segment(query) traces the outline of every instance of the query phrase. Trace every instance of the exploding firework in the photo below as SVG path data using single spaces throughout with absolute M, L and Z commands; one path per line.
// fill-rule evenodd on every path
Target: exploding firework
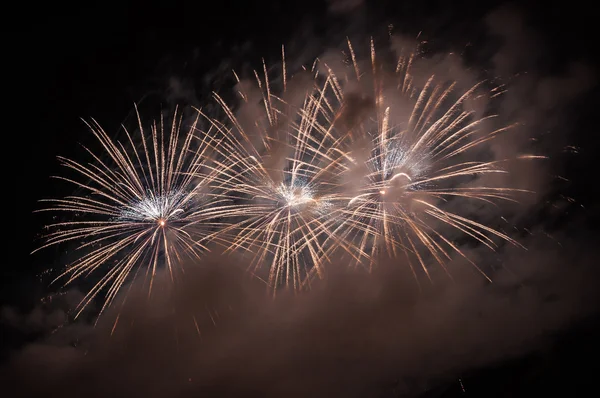
M 342 212 L 344 220 L 336 228 L 332 235 L 339 235 L 349 242 L 344 248 L 352 250 L 371 267 L 383 252 L 392 257 L 402 254 L 408 261 L 416 277 L 416 269 L 420 267 L 429 278 L 429 264 L 436 263 L 445 268 L 454 253 L 459 254 L 487 276 L 453 241 L 447 226 L 493 249 L 498 245 L 495 238 L 519 245 L 506 234 L 458 212 L 456 208 L 468 207 L 467 199 L 493 203 L 497 200 L 515 201 L 515 193 L 521 190 L 505 186 L 488 186 L 482 176 L 506 172 L 503 167 L 509 159 L 486 161 L 479 160 L 484 145 L 513 126 L 488 129 L 487 123 L 494 119 L 495 115 L 480 116 L 466 104 L 481 95 L 483 81 L 462 92 L 458 91 L 456 82 L 436 82 L 435 76 L 430 76 L 420 88 L 415 84 L 412 70 L 417 53 L 411 52 L 399 55 L 394 69 L 390 74 L 377 59 L 374 45 L 371 39 L 370 71 L 362 72 L 351 44 L 348 40 L 350 67 L 342 77 L 324 64 L 335 100 L 331 108 L 322 107 L 336 121 L 332 134 L 349 138 L 345 147 L 347 181 L 359 182 L 345 186 L 348 200 Z M 455 204 L 451 212 L 445 205 L 452 200 Z M 531 155 L 520 155 L 519 159 L 539 158 Z M 497 94 L 493 88 L 487 98 Z M 456 207 L 457 199 L 465 202 Z M 336 245 L 329 245 L 331 251 Z
M 73 184 L 78 188 L 77 194 L 60 199 L 42 200 L 48 206 L 40 211 L 64 212 L 74 216 L 71 220 L 58 222 L 47 226 L 46 242 L 41 248 L 68 242 L 75 243 L 80 254 L 58 278 L 66 278 L 67 285 L 79 277 L 86 277 L 93 273 L 102 273 L 97 282 L 81 302 L 77 315 L 102 291 L 106 291 L 106 300 L 100 313 L 113 301 L 125 283 L 142 275 L 148 284 L 150 294 L 158 268 L 165 267 L 174 281 L 185 257 L 198 258 L 205 249 L 218 222 L 220 200 L 213 198 L 207 188 L 211 175 L 203 172 L 208 147 L 206 137 L 200 138 L 196 136 L 198 117 L 188 126 L 183 126 L 183 117 L 176 110 L 171 123 L 166 125 L 163 117 L 146 129 L 136 107 L 139 131 L 133 135 L 125 128 L 126 143 L 112 140 L 97 122 L 86 123 L 104 150 L 99 154 L 85 148 L 91 159 L 88 164 L 60 157 L 61 164 L 76 174 L 77 178 L 55 177 Z M 76 220 L 81 215 L 85 216 L 85 220 Z
M 264 66 L 264 80 L 256 73 L 257 84 L 263 105 L 248 126 L 244 126 L 240 119 L 219 96 L 215 96 L 227 116 L 227 123 L 221 123 L 207 116 L 213 126 L 224 138 L 214 150 L 224 159 L 218 168 L 215 189 L 236 205 L 229 207 L 226 215 L 232 224 L 222 232 L 231 237 L 230 251 L 238 249 L 251 253 L 250 270 L 268 283 L 275 293 L 278 287 L 283 285 L 297 290 L 308 284 L 313 276 L 322 274 L 323 264 L 327 259 L 323 242 L 336 241 L 330 230 L 339 202 L 343 197 L 337 187 L 344 154 L 338 150 L 337 144 L 328 133 L 321 109 L 326 99 L 323 92 L 312 82 L 304 88 L 299 106 L 294 105 L 285 99 L 287 83 L 284 61 L 283 66 L 283 95 L 277 96 L 271 90 L 266 66 Z M 248 89 L 238 91 L 244 103 L 249 103 L 251 95 Z M 259 271 L 266 265 L 268 276 L 262 277 Z

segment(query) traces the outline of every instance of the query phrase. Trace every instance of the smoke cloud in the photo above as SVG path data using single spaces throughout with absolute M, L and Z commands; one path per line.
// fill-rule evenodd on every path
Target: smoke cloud
M 436 286 L 424 286 L 420 292 L 403 264 L 382 264 L 374 274 L 331 268 L 326 284 L 317 284 L 310 294 L 298 297 L 281 296 L 275 301 L 265 295 L 264 286 L 230 265 L 240 262 L 232 258 L 215 258 L 203 264 L 204 268 L 190 267 L 185 281 L 173 291 L 166 277 L 158 293 L 149 300 L 142 291 L 121 310 L 118 326 L 111 337 L 115 313 L 105 314 L 95 329 L 84 323 L 72 323 L 15 353 L 4 373 L 17 397 L 53 394 L 64 396 L 118 397 L 139 394 L 147 397 L 221 396 L 302 397 L 308 395 L 317 397 L 338 396 L 358 397 L 396 380 L 396 390 L 415 395 L 430 382 L 499 359 L 505 359 L 539 347 L 556 332 L 592 309 L 589 304 L 597 301 L 589 274 L 592 258 L 572 257 L 576 247 L 562 247 L 539 238 L 542 243 L 531 240 L 528 253 L 515 248 L 502 254 L 507 267 L 495 274 L 495 284 L 487 284 L 465 264 L 451 264 L 455 282 L 443 277 Z M 566 272 L 564 268 L 567 261 L 577 264 Z

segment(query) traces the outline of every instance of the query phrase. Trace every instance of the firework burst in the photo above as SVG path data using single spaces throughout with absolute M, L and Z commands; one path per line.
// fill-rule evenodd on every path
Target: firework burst
M 343 197 L 339 189 L 338 177 L 343 170 L 344 153 L 339 150 L 336 139 L 330 135 L 327 127 L 332 123 L 321 110 L 327 101 L 323 87 L 319 87 L 312 77 L 303 80 L 300 89 L 296 80 L 287 78 L 284 56 L 282 72 L 282 88 L 279 95 L 273 93 L 264 61 L 262 74 L 255 71 L 255 84 L 250 86 L 235 76 L 240 86 L 239 95 L 242 101 L 242 108 L 253 102 L 252 96 L 258 95 L 261 106 L 253 109 L 249 123 L 244 124 L 239 115 L 216 93 L 215 98 L 226 116 L 224 123 L 205 115 L 214 130 L 206 134 L 223 136 L 215 150 L 222 160 L 215 169 L 214 190 L 235 204 L 229 207 L 226 216 L 231 224 L 221 232 L 232 242 L 227 252 L 238 251 L 251 254 L 249 269 L 253 274 L 266 281 L 274 294 L 281 285 L 297 290 L 309 285 L 313 275 L 322 276 L 323 265 L 328 259 L 323 243 L 336 241 L 330 230 Z M 294 87 L 296 101 L 289 101 L 290 87 Z M 263 268 L 268 269 L 267 275 L 260 275 Z
M 452 240 L 447 227 L 465 235 L 492 249 L 498 247 L 495 238 L 519 245 L 504 233 L 459 213 L 445 209 L 445 204 L 454 199 L 466 201 L 476 200 L 494 204 L 496 200 L 515 201 L 514 194 L 521 190 L 504 186 L 487 186 L 480 177 L 487 174 L 507 173 L 502 167 L 508 160 L 479 161 L 477 150 L 513 126 L 508 126 L 489 130 L 486 125 L 495 115 L 480 117 L 466 106 L 467 102 L 481 95 L 483 81 L 461 93 L 457 91 L 457 82 L 436 82 L 435 76 L 430 76 L 421 88 L 415 84 L 412 70 L 417 53 L 411 52 L 399 55 L 394 72 L 388 73 L 377 60 L 374 44 L 371 40 L 370 73 L 361 71 L 350 41 L 348 41 L 350 69 L 341 77 L 324 65 L 332 85 L 333 108 L 321 108 L 337 121 L 331 134 L 348 137 L 346 150 L 348 180 L 359 181 L 347 189 L 347 204 L 342 211 L 345 220 L 335 228 L 334 235 L 339 235 L 349 242 L 344 248 L 356 251 L 355 256 L 372 266 L 384 251 L 393 257 L 403 254 L 410 264 L 416 278 L 416 268 L 420 268 L 430 277 L 428 267 L 433 261 L 446 269 L 446 262 L 456 253 L 463 257 L 484 274 Z M 353 81 L 355 86 L 370 87 L 372 94 L 362 93 L 361 100 L 367 112 L 361 119 L 357 119 L 358 112 L 351 107 L 356 101 L 356 94 L 343 88 Z M 520 155 L 520 159 L 539 158 L 531 155 Z M 497 90 L 492 90 L 487 98 L 495 96 Z M 329 250 L 334 250 L 336 245 L 329 245 Z
M 253 117 L 251 126 L 244 126 L 229 106 L 218 95 L 214 96 L 227 116 L 227 123 L 221 123 L 207 116 L 213 127 L 223 138 L 215 149 L 223 160 L 218 168 L 215 189 L 237 205 L 229 207 L 227 217 L 233 224 L 222 232 L 231 238 L 230 252 L 237 249 L 252 253 L 250 270 L 268 283 L 274 294 L 281 285 L 297 290 L 309 284 L 313 276 L 322 275 L 323 265 L 328 259 L 322 243 L 336 241 L 330 230 L 343 197 L 338 189 L 338 177 L 342 171 L 344 153 L 339 150 L 336 142 L 327 130 L 328 121 L 321 110 L 326 100 L 324 93 L 312 80 L 303 90 L 303 99 L 300 106 L 295 106 L 284 99 L 288 82 L 283 62 L 283 95 L 277 96 L 271 91 L 266 65 L 263 78 L 255 74 L 257 84 L 264 107 Z M 244 91 L 239 91 L 243 103 L 248 103 L 250 95 Z M 268 267 L 268 276 L 261 277 L 259 268 Z
M 60 199 L 42 200 L 48 206 L 41 210 L 67 213 L 76 219 L 49 225 L 45 244 L 35 251 L 50 246 L 74 241 L 80 254 L 58 278 L 66 278 L 66 284 L 96 272 L 103 274 L 81 302 L 77 315 L 102 291 L 106 290 L 106 300 L 100 313 L 113 301 L 122 287 L 130 280 L 143 275 L 151 293 L 153 281 L 158 269 L 165 266 L 173 281 L 185 257 L 196 258 L 207 249 L 206 244 L 213 235 L 212 229 L 218 226 L 219 199 L 214 199 L 207 189 L 211 175 L 203 173 L 207 150 L 207 137 L 196 138 L 198 117 L 188 126 L 183 126 L 182 115 L 176 111 L 169 126 L 162 118 L 145 129 L 136 107 L 136 112 L 139 130 L 135 135 L 124 129 L 126 139 L 124 143 L 112 140 L 97 122 L 86 123 L 104 151 L 100 155 L 84 147 L 91 159 L 87 164 L 60 157 L 61 164 L 76 174 L 77 178 L 55 177 L 73 184 L 78 188 L 78 194 Z M 79 215 L 85 215 L 85 220 L 76 220 Z

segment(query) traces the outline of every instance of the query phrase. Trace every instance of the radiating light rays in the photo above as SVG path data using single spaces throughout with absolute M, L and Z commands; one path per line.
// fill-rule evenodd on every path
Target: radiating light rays
M 40 211 L 67 212 L 75 220 L 58 222 L 47 227 L 51 232 L 45 236 L 46 242 L 41 248 L 73 241 L 80 256 L 58 277 L 65 277 L 67 284 L 97 272 L 102 274 L 80 304 L 77 315 L 102 291 L 106 291 L 106 299 L 101 312 L 116 298 L 117 294 L 127 281 L 143 276 L 150 293 L 157 270 L 164 265 L 173 280 L 185 258 L 197 259 L 207 247 L 208 242 L 220 225 L 218 221 L 222 200 L 214 197 L 208 188 L 211 175 L 204 172 L 208 146 L 207 138 L 196 135 L 198 117 L 187 126 L 183 124 L 182 115 L 176 111 L 169 126 L 162 118 L 146 129 L 138 112 L 138 130 L 134 135 L 125 129 L 125 143 L 112 140 L 96 121 L 87 124 L 99 142 L 103 151 L 101 155 L 85 148 L 91 163 L 81 163 L 70 159 L 60 158 L 62 164 L 78 177 L 55 177 L 73 183 L 81 193 L 61 199 L 51 199 L 42 201 L 48 206 Z M 77 215 L 85 215 L 85 220 L 76 220 Z
M 343 249 L 357 252 L 354 256 L 371 267 L 379 260 L 383 250 L 393 257 L 404 255 L 416 276 L 418 267 L 430 278 L 429 266 L 437 263 L 446 269 L 446 264 L 456 254 L 465 258 L 486 276 L 476 264 L 472 262 L 454 241 L 457 232 L 470 237 L 493 250 L 497 247 L 496 238 L 518 245 L 514 240 L 504 233 L 458 213 L 456 205 L 450 211 L 445 204 L 451 200 L 476 200 L 492 203 L 496 200 L 514 201 L 514 194 L 520 190 L 509 187 L 488 186 L 480 181 L 481 175 L 507 172 L 501 167 L 505 161 L 478 161 L 482 146 L 512 126 L 490 129 L 484 125 L 496 115 L 480 117 L 466 106 L 466 102 L 480 95 L 484 83 L 479 83 L 460 94 L 456 82 L 437 81 L 434 75 L 429 77 L 421 89 L 414 83 L 412 68 L 417 57 L 416 53 L 401 54 L 392 73 L 377 59 L 374 44 L 371 40 L 371 71 L 361 71 L 352 44 L 348 42 L 350 66 L 354 73 L 344 73 L 344 77 L 336 77 L 331 68 L 325 67 L 333 84 L 334 100 L 330 103 L 337 119 L 348 119 L 347 110 L 351 103 L 344 89 L 353 78 L 373 90 L 371 104 L 369 91 L 351 92 L 351 99 L 362 98 L 362 108 L 368 111 L 358 121 L 355 117 L 348 123 L 337 123 L 331 134 L 348 137 L 353 142 L 345 145 L 346 172 L 353 176 L 345 179 L 356 181 L 348 192 L 347 204 L 342 211 L 345 219 L 335 227 L 334 233 L 349 242 Z M 525 154 L 521 159 L 537 157 Z M 331 114 L 331 108 L 322 110 Z
M 219 96 L 215 97 L 227 116 L 227 124 L 206 117 L 224 138 L 214 150 L 221 155 L 222 161 L 218 168 L 215 189 L 238 205 L 229 207 L 227 218 L 233 224 L 222 232 L 232 238 L 230 251 L 241 249 L 252 254 L 250 268 L 253 273 L 266 280 L 274 294 L 281 285 L 298 290 L 309 284 L 312 277 L 323 273 L 323 264 L 328 261 L 322 243 L 328 240 L 336 241 L 329 233 L 342 196 L 337 189 L 337 179 L 343 166 L 340 152 L 329 134 L 321 111 L 325 97 L 313 84 L 304 88 L 304 99 L 300 107 L 295 107 L 270 91 L 266 66 L 264 81 L 256 72 L 257 86 L 261 93 L 264 111 L 256 117 L 252 133 L 246 130 L 235 114 Z M 250 96 L 242 90 L 239 95 L 245 102 Z M 261 268 L 269 269 L 265 275 L 261 277 Z

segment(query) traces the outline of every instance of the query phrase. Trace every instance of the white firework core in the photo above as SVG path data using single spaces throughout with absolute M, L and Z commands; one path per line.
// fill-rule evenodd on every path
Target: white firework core
M 282 183 L 277 189 L 277 193 L 281 196 L 286 207 L 298 207 L 315 201 L 312 191 L 309 186 L 303 185 L 294 185 L 290 186 Z
M 186 195 L 180 191 L 176 191 L 158 195 L 149 191 L 147 196 L 122 210 L 118 220 L 124 221 L 145 222 L 157 222 L 161 227 L 172 221 L 179 219 L 185 214 L 185 210 L 187 203 L 190 199 L 190 195 Z

